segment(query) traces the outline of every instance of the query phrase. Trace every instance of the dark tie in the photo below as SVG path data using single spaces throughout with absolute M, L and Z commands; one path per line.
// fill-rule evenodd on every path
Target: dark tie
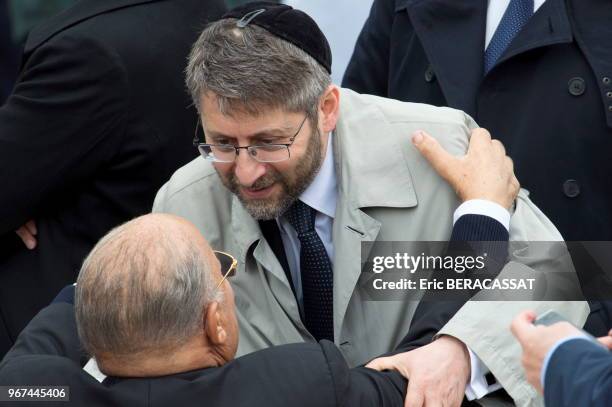
M 491 40 L 485 52 L 484 63 L 485 74 L 487 74 L 504 52 L 513 39 L 523 27 L 533 14 L 534 8 L 534 0 L 511 0 Z
M 310 333 L 318 340 L 325 339 L 333 341 L 333 277 L 332 266 L 322 241 L 315 230 L 315 221 L 316 211 L 301 201 L 296 201 L 286 213 L 287 219 L 296 231 L 301 244 L 300 255 L 300 271 L 302 284 L 305 324 Z

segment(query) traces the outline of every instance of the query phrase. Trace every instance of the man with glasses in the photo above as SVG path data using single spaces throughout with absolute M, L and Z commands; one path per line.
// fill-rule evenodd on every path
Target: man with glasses
M 232 287 L 226 280 L 237 264 L 230 254 L 213 251 L 196 228 L 184 220 L 170 215 L 151 214 L 138 218 L 118 227 L 102 238 L 85 260 L 78 277 L 73 304 L 58 299 L 36 316 L 23 332 L 0 366 L 0 385 L 10 389 L 0 388 L 0 400 L 7 405 L 25 406 L 39 402 L 11 396 L 10 390 L 27 386 L 64 386 L 66 399 L 61 405 L 88 406 L 247 406 L 322 406 L 383 407 L 402 406 L 405 380 L 396 372 L 381 373 L 365 368 L 349 369 L 340 352 L 330 341 L 317 344 L 302 343 L 273 348 L 234 360 L 239 338 Z M 80 368 L 84 356 L 94 356 L 107 377 L 100 384 Z
M 202 156 L 179 170 L 158 193 L 153 210 L 181 215 L 195 224 L 216 249 L 234 253 L 239 263 L 234 285 L 241 337 L 238 352 L 239 356 L 274 345 L 327 339 L 335 341 L 352 367 L 393 349 L 407 332 L 419 300 L 408 295 L 397 301 L 368 301 L 367 287 L 358 283 L 363 264 L 359 256 L 364 241 L 446 241 L 452 237 L 469 240 L 562 240 L 557 231 L 521 190 L 514 201 L 519 188 L 503 146 L 461 112 L 361 95 L 331 85 L 331 58 L 326 39 L 309 16 L 287 6 L 258 2 L 234 10 L 206 28 L 192 49 L 187 70 L 187 84 L 200 115 L 203 132 L 198 131 L 196 143 Z M 500 387 L 500 383 L 486 383 L 485 374 L 490 371 L 519 403 L 528 403 L 536 396 L 519 372 L 519 356 L 508 329 L 512 317 L 525 306 L 519 302 L 504 304 L 499 313 L 486 303 L 467 303 L 444 327 L 435 341 L 400 357 L 409 374 L 408 405 L 454 405 L 460 403 L 465 392 L 472 399 Z M 579 325 L 588 311 L 585 304 L 540 303 L 542 307 L 557 309 Z M 524 258 L 523 262 L 550 269 L 554 266 L 547 258 Z M 517 265 L 510 265 L 503 269 L 511 272 Z

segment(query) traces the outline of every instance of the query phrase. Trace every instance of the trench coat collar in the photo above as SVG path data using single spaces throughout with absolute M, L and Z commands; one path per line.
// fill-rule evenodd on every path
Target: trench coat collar
M 334 158 L 338 188 L 338 195 L 344 206 L 337 209 L 336 213 L 342 210 L 353 210 L 370 207 L 394 207 L 399 208 L 416 206 L 417 199 L 410 172 L 403 152 L 406 147 L 398 143 L 389 142 L 388 138 L 393 138 L 394 129 L 377 105 L 372 103 L 363 103 L 357 94 L 347 89 L 341 89 L 340 113 L 338 122 L 332 139 L 334 143 Z M 406 134 L 405 143 L 409 145 L 411 134 Z
M 369 215 L 367 209 L 372 207 L 405 208 L 417 206 L 417 197 L 405 155 L 405 146 L 399 145 L 405 141 L 389 142 L 396 139 L 393 128 L 378 106 L 372 103 L 363 103 L 361 98 L 350 90 L 342 90 L 340 100 L 340 114 L 333 139 L 338 189 L 338 200 L 333 230 L 334 254 L 333 264 L 334 270 L 334 332 L 338 341 L 350 300 L 358 282 L 364 262 L 368 257 L 372 245 L 363 246 L 362 243 L 376 241 L 382 225 L 380 221 Z M 410 143 L 410 135 L 406 134 L 405 143 Z M 361 255 L 361 264 L 354 258 Z

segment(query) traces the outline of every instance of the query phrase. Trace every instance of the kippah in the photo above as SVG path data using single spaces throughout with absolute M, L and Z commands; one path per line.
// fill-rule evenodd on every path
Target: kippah
M 237 27 L 243 28 L 251 24 L 256 25 L 281 38 L 293 44 L 311 56 L 318 62 L 331 74 L 331 67 L 332 59 L 330 46 L 326 38 L 314 20 L 305 13 L 288 5 L 265 1 L 255 1 L 237 7 L 227 12 L 221 19 L 232 18 L 237 19 Z

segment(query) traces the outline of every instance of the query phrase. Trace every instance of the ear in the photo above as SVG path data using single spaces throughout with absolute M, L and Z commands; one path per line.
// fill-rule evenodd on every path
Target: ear
M 218 302 L 211 302 L 208 306 L 204 314 L 204 323 L 205 331 L 204 333 L 209 343 L 217 346 L 225 344 L 228 339 L 228 334 L 225 325 L 225 316 Z
M 321 99 L 320 106 L 320 120 L 322 121 L 323 131 L 326 134 L 334 130 L 338 119 L 339 113 L 340 90 L 337 86 L 332 84 L 327 89 Z

